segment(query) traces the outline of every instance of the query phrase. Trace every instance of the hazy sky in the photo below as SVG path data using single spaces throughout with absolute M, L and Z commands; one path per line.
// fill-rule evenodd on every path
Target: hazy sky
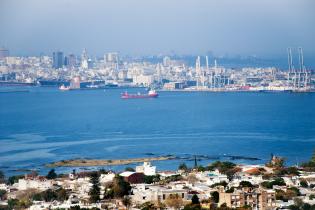
M 41 52 L 48 53 L 58 49 L 68 52 L 80 53 L 85 46 L 90 54 L 101 55 L 105 52 L 118 51 L 124 54 L 153 54 L 174 52 L 184 54 L 204 53 L 210 50 L 218 54 L 267 55 L 285 54 L 287 46 L 297 47 L 302 46 L 306 54 L 315 54 L 315 0 L 310 0 L 0 0 L 0 46 L 4 46 L 10 49 L 12 54 L 32 54 L 37 55 Z

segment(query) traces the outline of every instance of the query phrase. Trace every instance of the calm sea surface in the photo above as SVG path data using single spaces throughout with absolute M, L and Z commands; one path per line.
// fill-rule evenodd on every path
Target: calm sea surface
M 0 169 L 7 174 L 23 173 L 19 169 L 38 169 L 42 173 L 46 173 L 45 163 L 66 159 L 77 158 L 89 158 L 118 159 L 140 157 L 148 157 L 149 153 L 156 156 L 169 154 L 183 157 L 195 155 L 206 155 L 214 158 L 225 159 L 227 155 L 234 155 L 261 158 L 257 161 L 241 160 L 236 162 L 255 164 L 267 162 L 271 153 L 286 157 L 288 164 L 295 164 L 307 160 L 315 148 L 315 93 L 234 93 L 178 92 L 161 92 L 158 99 L 120 100 L 120 93 L 124 91 L 116 89 L 60 92 L 55 88 L 46 88 L 32 87 L 29 92 L 21 93 L 0 93 Z M 176 160 L 154 163 L 160 169 L 176 169 L 179 163 L 185 161 L 190 166 L 194 162 L 190 160 Z M 68 168 L 60 168 L 56 171 L 62 172 L 72 170 Z M 203 164 L 210 163 L 213 159 L 199 161 Z

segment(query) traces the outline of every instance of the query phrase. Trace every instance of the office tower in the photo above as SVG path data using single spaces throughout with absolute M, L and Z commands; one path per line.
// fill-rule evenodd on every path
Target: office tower
M 69 67 L 75 67 L 76 65 L 76 58 L 74 54 L 69 54 L 69 55 L 65 57 L 65 65 Z
M 163 66 L 170 66 L 171 61 L 170 57 L 166 56 L 163 58 Z
M 62 68 L 64 63 L 64 59 L 63 52 L 59 51 L 55 51 L 57 52 L 53 52 L 53 68 L 57 69 Z
M 106 63 L 118 63 L 119 61 L 119 57 L 117 52 L 111 52 L 113 53 L 108 53 L 104 55 L 104 59 Z

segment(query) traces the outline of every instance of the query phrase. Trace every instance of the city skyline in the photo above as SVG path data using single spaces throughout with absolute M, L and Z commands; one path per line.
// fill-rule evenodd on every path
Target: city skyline
M 264 56 L 283 55 L 286 47 L 304 47 L 306 57 L 315 55 L 313 38 L 315 34 L 315 29 L 311 26 L 315 25 L 315 19 L 312 10 L 315 3 L 309 0 L 297 1 L 286 1 L 282 0 L 275 2 L 269 0 L 263 2 L 243 0 L 238 2 L 224 1 L 153 1 L 149 3 L 141 0 L 125 2 L 119 1 L 101 1 L 95 0 L 91 2 L 83 1 L 50 1 L 40 2 L 33 0 L 23 2 L 3 0 L 0 9 L 0 24 L 3 30 L 0 36 L 0 45 L 9 48 L 12 54 L 23 55 L 37 55 L 42 52 L 49 55 L 54 51 L 59 49 L 66 52 L 79 54 L 83 48 L 88 48 L 89 53 L 96 55 L 114 51 L 131 55 L 166 54 L 176 53 L 181 54 L 204 54 L 210 50 L 219 55 L 253 55 Z

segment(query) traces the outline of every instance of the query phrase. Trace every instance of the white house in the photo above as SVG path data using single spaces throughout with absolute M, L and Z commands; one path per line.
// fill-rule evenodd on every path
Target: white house
M 31 178 L 27 178 L 19 179 L 18 182 L 18 190 L 23 190 L 35 188 L 35 189 L 44 190 L 50 189 L 53 185 L 53 181 L 42 177 L 38 177 L 33 179 Z
M 105 183 L 113 181 L 113 180 L 115 176 L 115 174 L 113 173 L 109 173 L 107 174 L 101 174 L 99 180 L 100 178 L 100 183 Z
M 224 182 L 224 181 L 228 183 L 229 181 L 226 175 L 222 174 L 217 170 L 213 171 L 198 172 L 195 177 L 197 178 L 201 181 L 206 182 L 206 184 L 211 185 L 222 182 Z
M 143 173 L 148 176 L 151 176 L 156 175 L 156 166 L 152 166 L 150 162 L 144 162 L 142 166 L 136 166 L 136 172 L 139 173 Z
M 141 204 L 149 201 L 152 202 L 165 202 L 166 199 L 176 194 L 181 198 L 184 200 L 188 200 L 187 198 L 188 190 L 186 189 L 181 189 L 174 187 L 166 186 L 150 185 L 144 184 L 141 184 L 134 186 L 132 190 L 133 194 L 131 197 L 133 202 L 139 204 Z

